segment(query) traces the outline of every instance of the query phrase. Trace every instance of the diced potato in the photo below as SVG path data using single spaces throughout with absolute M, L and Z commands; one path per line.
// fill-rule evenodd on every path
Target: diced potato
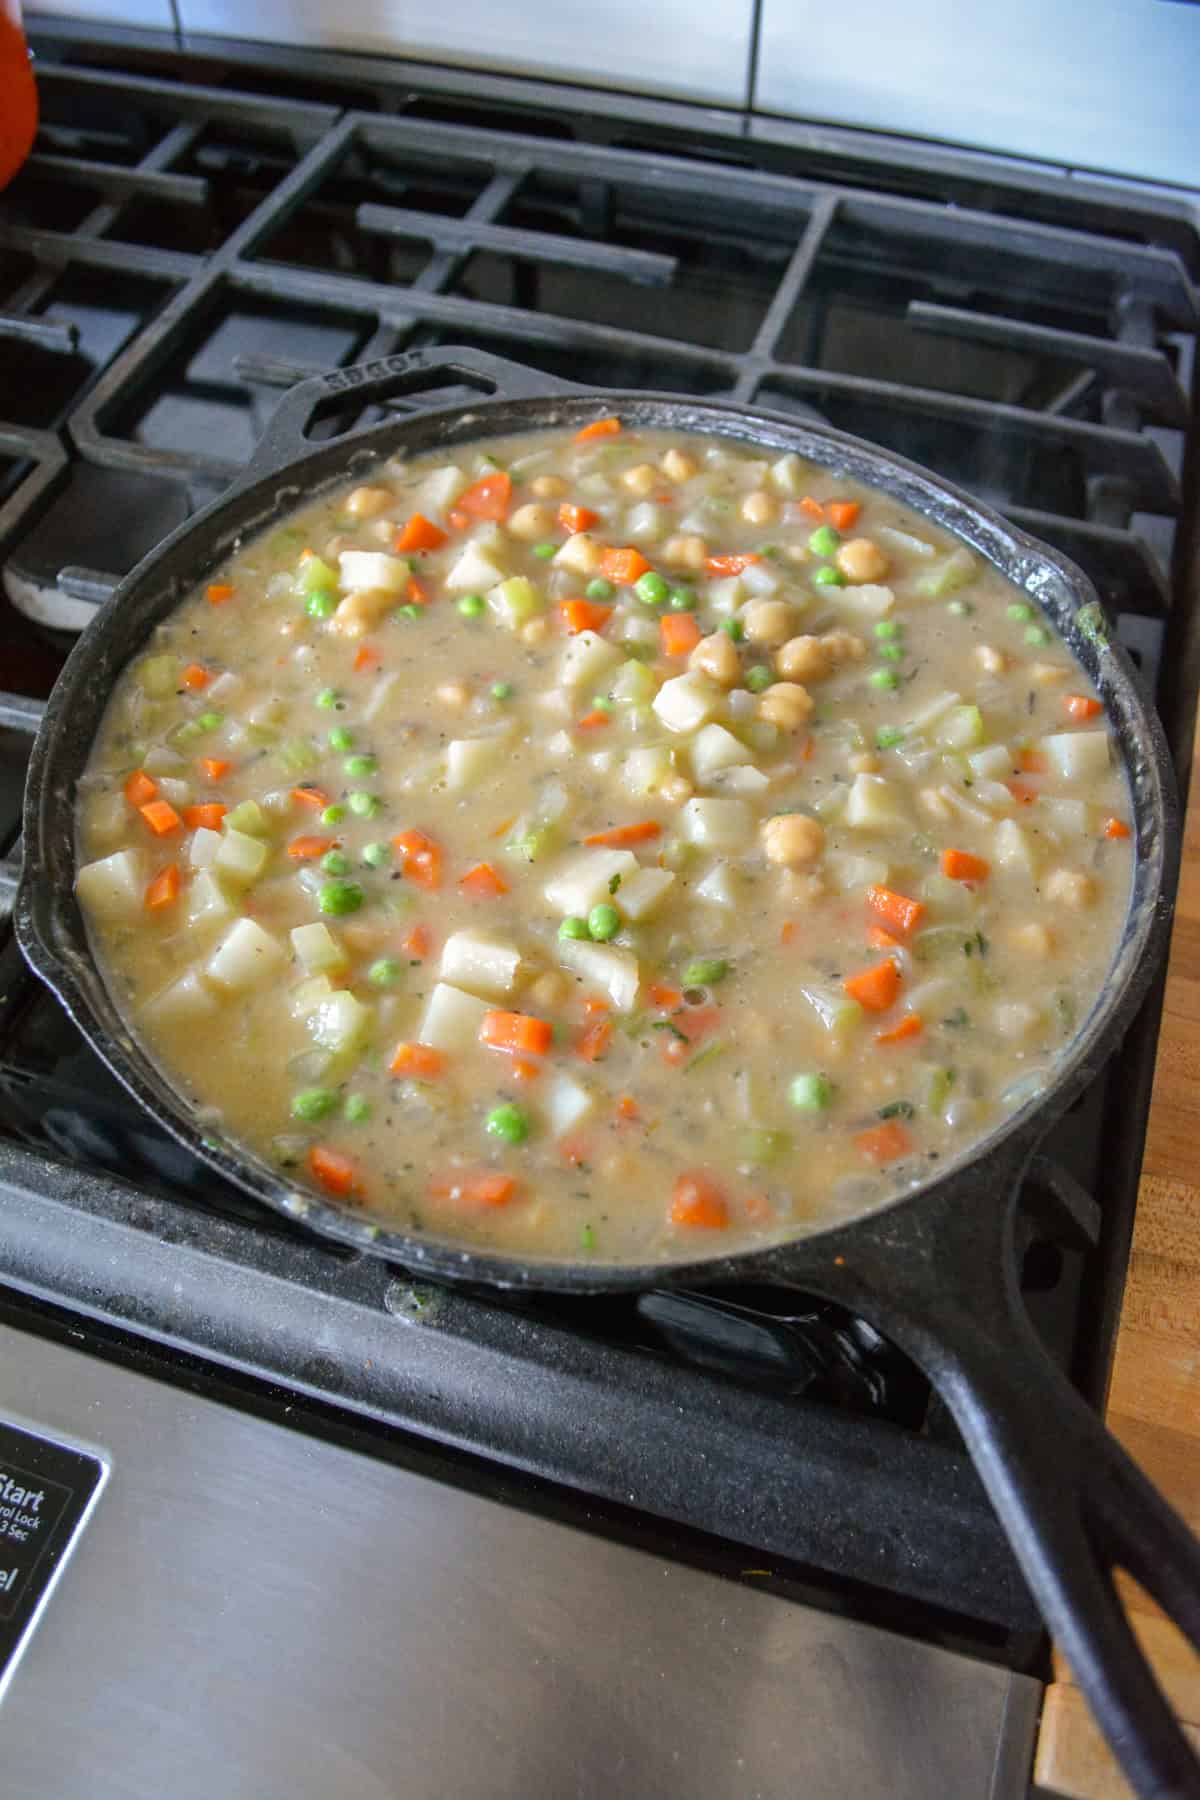
M 832 849 L 826 851 L 824 861 L 825 869 L 834 886 L 841 892 L 863 892 L 868 886 L 888 886 L 890 871 L 888 862 L 881 858 L 858 853 Z
M 683 807 L 680 814 L 682 833 L 687 841 L 718 852 L 735 852 L 748 846 L 754 835 L 754 817 L 750 807 L 745 801 L 734 798 L 692 798 Z
M 512 731 L 477 738 L 451 740 L 446 748 L 447 787 L 453 790 L 462 790 L 474 785 L 503 758 L 512 739 Z
M 1011 1040 L 1027 1038 L 1034 1032 L 1042 1021 L 1042 1014 L 1036 1006 L 1024 1001 L 999 1001 L 991 1008 L 991 1024 L 999 1035 Z
M 665 525 L 663 509 L 652 502 L 647 500 L 631 508 L 625 520 L 624 535 L 630 542 L 648 544 L 657 542 L 664 534 Z
M 511 944 L 490 938 L 481 932 L 465 929 L 452 934 L 444 945 L 439 970 L 440 980 L 490 999 L 501 999 L 512 993 L 516 985 L 521 962 L 521 951 Z
M 343 969 L 348 965 L 349 957 L 344 945 L 337 939 L 325 924 L 318 922 L 293 928 L 290 933 L 291 945 L 298 960 L 308 975 L 327 975 Z
M 569 537 L 559 550 L 553 560 L 556 565 L 566 568 L 579 575 L 593 576 L 599 573 L 603 553 L 600 545 L 587 533 L 577 533 Z
M 594 1108 L 596 1096 L 593 1091 L 564 1072 L 554 1076 L 544 1100 L 544 1115 L 547 1128 L 553 1137 L 560 1137 L 577 1125 Z
M 708 779 L 707 786 L 718 789 L 723 792 L 745 794 L 760 794 L 770 786 L 770 777 L 753 765 L 727 767 L 717 771 Z
M 952 708 L 961 703 L 961 696 L 956 692 L 945 691 L 929 699 L 918 711 L 910 716 L 907 722 L 907 732 L 912 733 L 924 732 Z
M 93 799 L 89 822 L 89 830 L 92 841 L 100 843 L 119 843 L 127 834 L 129 818 L 127 804 L 119 788 L 105 795 L 98 795 Z M 153 772 L 150 766 L 151 758 L 149 753 L 142 764 L 149 774 Z
M 977 705 L 971 704 L 953 706 L 937 721 L 932 734 L 936 743 L 945 747 L 958 750 L 972 749 L 982 743 L 984 736 L 983 718 Z
M 632 1010 L 636 1002 L 640 979 L 638 961 L 633 952 L 612 945 L 595 943 L 582 940 L 561 939 L 556 942 L 560 962 L 583 980 L 586 985 L 606 993 L 617 1010 L 627 1012 Z
M 230 928 L 208 961 L 205 972 L 212 982 L 234 993 L 245 992 L 278 976 L 287 962 L 285 952 L 277 940 L 253 919 L 240 918 Z
M 1105 773 L 1109 767 L 1110 757 L 1109 736 L 1105 729 L 1090 731 L 1075 731 L 1048 735 L 1040 740 L 1040 746 L 1047 755 L 1057 773 L 1065 780 L 1083 780 Z
M 546 884 L 543 891 L 547 903 L 560 915 L 585 916 L 591 907 L 609 898 L 611 881 L 618 875 L 622 881 L 635 873 L 639 867 L 636 856 L 628 850 L 594 847 L 577 852 L 569 858 Z
M 586 684 L 593 689 L 601 684 L 624 660 L 621 650 L 608 640 L 589 630 L 584 630 L 569 638 L 563 648 L 559 665 L 558 678 L 561 685 L 574 689 Z
M 712 905 L 732 910 L 739 906 L 744 896 L 744 885 L 731 865 L 724 861 L 717 861 L 694 889 L 694 897 Z
M 467 485 L 467 476 L 456 465 L 448 465 L 431 471 L 422 482 L 417 492 L 418 510 L 434 519 L 443 518 Z
M 373 1008 L 361 1002 L 346 989 L 336 989 L 307 1014 L 306 1025 L 315 1042 L 336 1055 L 347 1058 L 359 1054 L 368 1040 L 374 1018 Z
M 201 826 L 192 834 L 188 847 L 188 857 L 192 867 L 196 869 L 203 869 L 211 866 L 223 842 L 222 834 Z
M 1005 744 L 991 744 L 969 752 L 965 758 L 975 778 L 1002 781 L 1010 775 L 1014 765 L 1011 752 Z
M 152 998 L 145 1007 L 145 1016 L 155 1028 L 170 1028 L 187 1025 L 209 1017 L 216 1012 L 219 1001 L 198 970 L 189 970 Z
M 126 849 L 80 868 L 76 880 L 76 896 L 85 910 L 99 918 L 111 920 L 129 919 L 141 914 L 149 873 L 145 852 L 135 849 Z
M 213 858 L 213 867 L 227 882 L 240 887 L 248 887 L 262 874 L 270 855 L 270 847 L 259 839 L 237 830 L 229 830 L 222 834 L 220 845 Z
M 636 923 L 652 915 L 659 908 L 675 881 L 675 875 L 668 870 L 646 866 L 622 881 L 617 897 L 620 912 L 628 919 Z
M 631 796 L 640 798 L 660 791 L 665 783 L 672 779 L 674 773 L 671 752 L 663 745 L 632 750 L 625 758 L 622 771 L 622 784 Z
M 839 607 L 862 618 L 879 619 L 887 616 L 894 609 L 895 599 L 893 590 L 884 584 L 864 583 L 835 590 Z
M 1090 806 L 1083 799 L 1044 796 L 1038 808 L 1039 822 L 1059 841 L 1084 836 L 1088 832 L 1091 815 Z
M 798 498 L 804 493 L 807 479 L 806 466 L 795 453 L 787 453 L 770 466 L 769 479 L 777 491 L 791 498 Z
M 327 974 L 317 974 L 297 984 L 289 993 L 289 1008 L 294 1017 L 304 1019 L 334 993 L 333 983 Z
M 885 524 L 875 527 L 875 535 L 889 547 L 926 560 L 932 560 L 937 554 L 936 547 L 929 542 L 897 528 Z
M 692 772 L 698 782 L 704 784 L 718 771 L 735 766 L 753 763 L 754 757 L 749 748 L 723 726 L 715 722 L 704 725 L 692 740 L 689 749 Z
M 861 830 L 891 830 L 909 823 L 910 817 L 900 789 L 885 777 L 864 773 L 856 776 L 851 786 L 844 814 L 845 824 Z
M 640 613 L 618 613 L 609 624 L 616 638 L 625 646 L 640 646 L 650 649 L 657 649 L 659 642 L 659 631 L 655 620 Z
M 522 576 L 513 576 L 490 588 L 486 596 L 490 612 L 512 631 L 543 609 L 544 601 L 534 584 Z
M 748 588 L 742 575 L 734 575 L 711 581 L 707 586 L 707 611 L 719 619 L 731 618 L 743 603 L 753 596 Z
M 211 869 L 205 869 L 198 874 L 187 891 L 187 922 L 192 929 L 196 930 L 211 926 L 222 925 L 236 917 L 237 907 Z
M 744 594 L 753 598 L 766 598 L 775 594 L 779 587 L 779 578 L 768 563 L 749 564 L 740 575 Z
M 504 571 L 495 555 L 475 542 L 468 542 L 444 578 L 444 585 L 456 593 L 485 592 L 504 579 Z
M 970 582 L 976 573 L 978 565 L 974 556 L 963 546 L 959 546 L 945 558 L 920 577 L 917 583 L 917 591 L 925 597 L 935 599 L 945 598 Z
M 993 842 L 993 860 L 1002 867 L 1034 876 L 1037 868 L 1037 858 L 1031 838 L 1024 828 L 1011 819 L 1002 819 L 995 827 Z
M 700 670 L 694 670 L 672 678 L 663 683 L 652 703 L 653 710 L 667 728 L 676 732 L 693 732 L 712 718 L 723 703 L 723 690 Z
M 403 592 L 410 578 L 410 572 L 407 560 L 384 552 L 374 551 L 343 551 L 339 556 L 339 584 L 348 593 L 379 591 L 393 595 Z
M 971 790 L 973 797 L 979 805 L 994 813 L 1007 811 L 1016 804 L 1014 796 L 1003 782 L 990 779 L 976 779 Z
M 430 994 L 418 1033 L 418 1041 L 448 1054 L 469 1049 L 477 1042 L 479 1030 L 485 1015 L 490 1009 L 490 1003 L 447 983 L 439 982 Z
M 160 797 L 179 810 L 191 801 L 191 788 L 187 782 L 168 776 L 160 776 L 158 783 Z
M 831 1038 L 838 1038 L 851 1031 L 862 1019 L 862 1007 L 839 988 L 825 988 L 814 985 L 800 985 L 798 990 Z

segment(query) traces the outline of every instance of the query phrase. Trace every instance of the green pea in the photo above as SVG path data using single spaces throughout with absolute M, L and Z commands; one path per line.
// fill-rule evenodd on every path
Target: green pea
M 795 1077 L 789 1086 L 789 1098 L 793 1106 L 804 1111 L 825 1111 L 832 1103 L 835 1091 L 833 1085 L 827 1076 L 821 1073 L 805 1073 Z
M 1030 624 L 1024 632 L 1024 639 L 1026 643 L 1036 646 L 1041 646 L 1050 642 L 1050 632 L 1044 627 L 1037 624 Z
M 615 937 L 621 928 L 621 917 L 616 907 L 605 901 L 592 907 L 587 917 L 588 934 L 595 941 L 603 942 Z
M 947 606 L 947 611 L 954 616 L 963 617 L 971 615 L 975 609 L 972 603 L 962 599 L 952 599 Z
M 379 765 L 375 756 L 368 754 L 356 754 L 346 759 L 343 765 L 344 771 L 348 776 L 358 778 L 369 776 L 377 772 Z
M 319 620 L 330 619 L 338 604 L 336 595 L 326 590 L 318 589 L 306 597 L 305 608 L 308 615 Z
M 514 690 L 513 684 L 506 681 L 498 681 L 493 683 L 490 691 L 492 698 L 498 701 L 504 701 L 512 697 Z
M 394 985 L 402 979 L 404 974 L 404 965 L 397 958 L 384 957 L 372 962 L 367 971 L 367 979 L 370 984 L 378 988 L 386 988 Z
M 608 695 L 593 695 L 591 703 L 592 709 L 611 714 L 615 709 L 614 703 Z
M 461 597 L 457 603 L 457 609 L 460 615 L 467 618 L 478 618 L 486 612 L 486 602 L 480 594 L 468 594 Z
M 332 849 L 320 858 L 320 867 L 326 873 L 333 876 L 341 876 L 347 874 L 349 867 L 349 862 L 344 853 L 336 849 Z
M 410 621 L 414 621 L 422 617 L 425 607 L 416 604 L 408 603 L 400 606 L 397 610 L 398 615 Z
M 696 599 L 694 592 L 686 586 L 678 586 L 671 589 L 668 602 L 670 611 L 690 611 L 695 609 Z
M 906 653 L 902 645 L 894 643 L 883 643 L 878 648 L 878 655 L 886 661 L 894 663 L 902 661 Z
M 813 580 L 816 585 L 831 585 L 840 587 L 846 585 L 846 577 L 836 566 L 829 564 L 823 564 L 814 571 Z
M 894 747 L 903 741 L 904 735 L 903 728 L 885 725 L 877 728 L 875 741 L 878 749 L 886 749 Z
M 520 1144 L 528 1138 L 530 1129 L 528 1117 L 521 1107 L 511 1103 L 506 1103 L 492 1109 L 486 1116 L 485 1129 L 489 1135 L 495 1136 L 510 1144 Z
M 821 525 L 809 535 L 808 547 L 815 555 L 823 557 L 833 557 L 841 541 L 839 533 L 828 525 Z
M 195 721 L 196 725 L 204 732 L 214 731 L 224 723 L 225 716 L 222 711 L 214 710 L 201 713 Z
M 611 599 L 615 591 L 613 584 L 602 578 L 595 578 L 587 584 L 585 591 L 586 597 L 592 601 L 603 602 Z
M 555 556 L 558 546 L 552 542 L 541 542 L 533 547 L 533 554 L 543 560 L 549 560 Z
M 370 1118 L 372 1109 L 369 1102 L 362 1095 L 352 1094 L 346 1098 L 343 1109 L 343 1116 L 348 1122 L 355 1123 L 363 1122 Z
M 572 915 L 564 918 L 560 923 L 558 931 L 558 936 L 563 939 L 574 940 L 587 940 L 591 936 L 587 920 L 579 916 Z
M 735 618 L 728 618 L 722 622 L 719 628 L 721 632 L 728 636 L 735 644 L 743 641 L 745 636 L 744 629 L 740 621 Z
M 739 1139 L 739 1156 L 746 1162 L 756 1165 L 770 1165 L 786 1155 L 792 1149 L 792 1141 L 787 1133 L 761 1128 L 755 1128 L 742 1133 Z
M 359 817 L 374 817 L 381 809 L 381 803 L 377 797 L 362 790 L 352 790 L 347 797 L 347 802 L 352 813 Z
M 651 570 L 643 574 L 634 585 L 637 596 L 647 606 L 659 606 L 667 600 L 669 595 L 669 587 L 662 575 L 655 571 Z
M 323 710 L 331 710 L 336 708 L 338 704 L 338 695 L 335 689 L 327 687 L 319 692 L 316 698 L 316 705 Z
M 706 987 L 719 983 L 729 973 L 729 964 L 726 960 L 713 958 L 708 959 L 700 958 L 690 962 L 684 967 L 682 979 L 685 987 Z
M 323 913 L 335 916 L 343 916 L 358 911 L 364 903 L 365 896 L 361 887 L 354 882 L 343 880 L 334 880 L 323 885 L 318 894 L 318 906 Z
M 882 619 L 875 623 L 873 630 L 875 637 L 882 640 L 893 640 L 901 636 L 901 627 L 899 623 L 890 619 Z
M 329 826 L 341 823 L 346 818 L 346 807 L 340 803 L 335 802 L 325 807 L 320 816 L 322 824 Z
M 362 853 L 364 861 L 370 866 L 378 869 L 386 866 L 392 861 L 392 852 L 391 847 L 387 842 L 374 841 L 364 846 Z
M 298 1091 L 292 1098 L 291 1111 L 295 1118 L 308 1122 L 316 1122 L 328 1116 L 334 1109 L 337 1103 L 337 1095 L 326 1089 L 314 1087 Z
M 1008 618 L 1016 622 L 1023 622 L 1033 619 L 1034 611 L 1032 605 L 1022 602 L 1009 603 L 1006 610 Z
M 581 1227 L 580 1240 L 580 1248 L 585 1251 L 593 1251 L 596 1247 L 596 1234 L 593 1226 L 589 1223 Z
M 774 678 L 772 671 L 765 665 L 755 665 L 748 670 L 745 677 L 745 685 L 751 692 L 760 693 L 773 684 Z
M 338 726 L 331 729 L 328 734 L 328 743 L 333 750 L 340 753 L 352 750 L 354 739 L 352 731 L 346 727 Z
M 893 670 L 887 669 L 878 669 L 871 672 L 868 678 L 870 684 L 877 689 L 888 691 L 895 690 L 899 684 L 899 678 Z

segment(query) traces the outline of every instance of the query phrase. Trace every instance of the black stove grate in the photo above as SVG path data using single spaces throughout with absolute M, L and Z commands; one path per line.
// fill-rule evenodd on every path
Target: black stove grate
M 65 26 L 46 44 L 38 154 L 0 201 L 0 553 L 12 606 L 0 614 L 8 696 L 0 695 L 0 921 L 17 878 L 19 795 L 30 734 L 57 657 L 44 627 L 78 627 L 139 555 L 245 465 L 284 388 L 312 371 L 419 345 L 468 341 L 573 379 L 812 409 L 967 486 L 1086 565 L 1156 692 L 1172 617 L 1199 318 L 1200 212 L 1187 196 L 924 146 L 657 103 L 587 97 L 545 85 L 257 50 L 239 66 L 139 59 L 139 72 L 92 66 Z M 862 1322 L 801 1297 L 755 1292 L 574 1301 L 440 1291 L 316 1241 L 217 1182 L 130 1106 L 0 931 L 0 1275 L 10 1292 L 553 1480 L 583 1499 L 632 1506 L 797 1569 L 922 1606 L 1015 1662 L 1028 1654 L 1037 1624 L 1022 1582 L 948 1419 L 921 1376 Z M 1136 1189 L 1155 1029 L 1147 1012 L 1114 1066 L 1058 1128 L 1024 1195 L 1023 1286 L 1041 1330 L 1092 1397 L 1101 1393 Z

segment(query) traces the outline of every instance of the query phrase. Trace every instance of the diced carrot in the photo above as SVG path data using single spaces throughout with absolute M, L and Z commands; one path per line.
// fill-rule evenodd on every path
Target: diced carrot
M 605 579 L 619 586 L 631 586 L 650 570 L 651 565 L 635 547 L 607 548 L 602 553 L 601 572 Z
M 595 1062 L 602 1058 L 609 1045 L 613 1035 L 613 1025 L 611 1019 L 602 1017 L 596 1019 L 583 1030 L 577 1038 L 574 1045 L 575 1053 L 583 1060 L 590 1063 Z
M 888 1120 L 857 1135 L 854 1140 L 855 1146 L 861 1155 L 880 1166 L 897 1160 L 910 1152 L 914 1146 L 912 1138 L 905 1128 L 897 1120 Z
M 616 1114 L 619 1121 L 624 1122 L 636 1122 L 640 1117 L 640 1110 L 634 1097 L 630 1095 L 622 1095 L 618 1100 L 616 1106 Z
M 140 808 L 154 799 L 159 793 L 158 784 L 144 770 L 138 769 L 127 778 L 124 787 L 124 795 L 130 805 Z
M 685 1039 L 668 1034 L 664 1034 L 661 1049 L 662 1060 L 672 1067 L 677 1067 L 684 1062 L 690 1054 L 690 1045 Z
M 380 651 L 374 646 L 363 644 L 357 650 L 353 660 L 352 667 L 355 672 L 367 672 L 379 667 L 382 659 Z
M 582 840 L 586 846 L 604 846 L 618 848 L 628 847 L 655 839 L 661 835 L 662 827 L 657 821 L 648 820 L 613 828 L 588 835 Z
M 652 984 L 648 990 L 648 997 L 654 1006 L 662 1010 L 672 1010 L 682 1004 L 682 994 L 680 990 L 671 986 L 662 984 Z
M 219 781 L 230 771 L 232 765 L 228 760 L 216 758 L 206 758 L 200 760 L 199 765 L 201 771 L 208 780 Z
M 398 554 L 434 550 L 447 543 L 447 533 L 419 512 L 415 512 L 396 535 L 393 547 Z
M 558 520 L 563 529 L 572 534 L 585 532 L 598 522 L 600 515 L 595 511 L 585 506 L 564 502 L 558 508 Z
M 1041 774 L 1047 771 L 1047 760 L 1044 753 L 1034 749 L 1026 748 L 1018 752 L 1017 761 L 1018 767 L 1023 774 Z
M 586 1141 L 577 1138 L 562 1139 L 557 1147 L 560 1159 L 566 1166 L 578 1168 L 590 1161 L 591 1153 Z
M 576 729 L 590 731 L 606 728 L 611 724 L 611 716 L 605 710 L 597 708 L 582 716 L 576 723 Z
M 572 635 L 587 630 L 600 633 L 614 609 L 610 606 L 580 598 L 570 598 L 559 602 L 558 610 L 567 632 Z
M 462 1170 L 432 1183 L 429 1190 L 434 1199 L 462 1201 L 474 1206 L 499 1207 L 509 1204 L 519 1193 L 518 1183 L 513 1177 L 491 1170 Z
M 492 840 L 507 837 L 518 815 L 510 815 L 496 826 L 491 828 L 488 835 Z
M 513 1079 L 525 1083 L 532 1081 L 538 1077 L 542 1071 L 541 1065 L 519 1057 L 513 1057 L 510 1066 L 510 1072 Z
M 679 1176 L 674 1184 L 670 1212 L 671 1223 L 683 1226 L 718 1230 L 727 1228 L 729 1221 L 729 1208 L 727 1200 L 718 1186 L 702 1173 L 690 1172 Z
M 415 1042 L 403 1041 L 397 1044 L 389 1064 L 389 1073 L 401 1077 L 428 1079 L 438 1077 L 444 1072 L 446 1059 L 442 1052 L 430 1046 Z
M 1021 805 L 1031 805 L 1038 799 L 1041 790 L 1031 781 L 1019 778 L 1015 778 L 1005 784 L 1013 798 Z
M 798 504 L 808 516 L 818 520 L 823 520 L 825 516 L 825 509 L 822 503 L 811 496 L 804 496 Z
M 312 835 L 301 835 L 288 844 L 287 855 L 294 860 L 314 860 L 324 855 L 334 847 L 337 841 L 335 838 Z
M 689 1043 L 699 1042 L 720 1024 L 722 1017 L 722 1010 L 716 1006 L 686 1008 L 673 1016 L 671 1023 Z
M 688 655 L 701 640 L 702 633 L 694 614 L 687 612 L 664 613 L 659 620 L 659 628 L 661 647 L 664 655 L 671 657 Z
M 1103 829 L 1103 834 L 1106 839 L 1113 840 L 1120 840 L 1127 839 L 1132 835 L 1130 825 L 1113 815 L 1106 820 Z
M 447 514 L 447 523 L 452 529 L 461 531 L 467 527 L 471 520 L 467 513 L 457 508 L 451 508 Z
M 747 1196 L 744 1205 L 745 1216 L 751 1223 L 762 1224 L 768 1222 L 772 1217 L 772 1209 L 768 1198 L 759 1192 Z
M 146 888 L 144 898 L 144 905 L 147 910 L 156 911 L 163 909 L 175 902 L 178 897 L 180 889 L 180 872 L 177 863 L 171 863 L 156 875 Z
M 949 878 L 966 882 L 980 882 L 987 879 L 990 873 L 990 864 L 984 859 L 967 852 L 955 849 L 946 849 L 943 853 L 941 861 L 942 873 Z
M 429 588 L 414 576 L 410 576 L 405 588 L 406 602 L 411 605 L 422 606 L 429 604 L 430 598 Z
M 432 937 L 428 928 L 422 924 L 416 924 L 409 930 L 401 941 L 401 947 L 407 956 L 413 959 L 422 960 L 427 957 L 432 947 Z
M 926 906 L 922 903 L 882 886 L 870 886 L 866 892 L 867 905 L 889 929 L 901 935 L 907 935 L 919 928 L 925 916 Z
M 507 515 L 511 505 L 513 484 L 510 476 L 505 471 L 496 471 L 481 478 L 459 495 L 456 503 L 457 509 L 472 517 L 501 522 Z
M 327 1146 L 314 1145 L 308 1150 L 307 1159 L 308 1167 L 315 1180 L 330 1194 L 340 1198 L 348 1197 L 356 1191 L 358 1184 L 356 1165 L 351 1158 Z
M 508 885 L 492 865 L 486 862 L 481 862 L 468 871 L 460 880 L 458 885 L 460 892 L 475 898 L 496 898 L 507 894 L 510 890 Z
M 587 442 L 595 439 L 619 434 L 622 428 L 620 419 L 612 415 L 593 421 L 575 434 L 575 443 Z
M 799 745 L 799 760 L 806 762 L 811 761 L 815 751 L 815 742 L 812 734 L 807 734 Z
M 442 853 L 439 845 L 423 831 L 407 830 L 392 838 L 393 846 L 400 854 L 403 874 L 416 885 L 429 889 L 440 887 L 442 874 Z
M 838 531 L 843 532 L 853 528 L 861 512 L 861 504 L 856 501 L 830 501 L 826 508 L 829 521 Z
M 891 1045 L 911 1040 L 921 1035 L 923 1028 L 923 1020 L 920 1014 L 913 1012 L 908 1012 L 889 1030 L 875 1033 L 875 1042 L 881 1045 Z
M 206 589 L 206 597 L 211 605 L 220 605 L 230 600 L 234 594 L 234 589 L 232 585 L 220 583 L 208 585 Z
M 490 1010 L 485 1015 L 480 1025 L 478 1036 L 480 1042 L 492 1048 L 527 1056 L 545 1055 L 553 1042 L 553 1027 L 549 1021 L 532 1015 L 502 1010 Z
M 329 796 L 324 790 L 314 784 L 293 787 L 290 796 L 293 802 L 314 810 L 324 809 L 329 803 Z
M 608 1001 L 593 996 L 585 999 L 583 1003 L 585 1015 L 590 1018 L 596 1015 L 607 1015 L 611 1009 Z
M 1103 704 L 1097 699 L 1090 696 L 1072 694 L 1064 696 L 1064 707 L 1070 718 L 1076 722 L 1085 722 L 1094 719 L 1103 712 Z
M 179 814 L 168 802 L 161 800 L 154 800 L 137 808 L 149 828 L 158 836 L 168 835 L 181 827 L 182 822 Z
M 884 1012 L 893 1005 L 899 993 L 901 982 L 900 973 L 894 958 L 886 957 L 879 962 L 845 980 L 842 985 L 845 992 L 867 1010 L 875 1012 Z
M 213 802 L 190 805 L 184 808 L 182 816 L 186 828 L 193 831 L 201 828 L 216 831 L 220 829 L 221 822 L 229 809 L 223 804 Z
M 798 935 L 798 923 L 793 920 L 786 920 L 780 928 L 780 943 L 785 946 L 793 943 Z
M 195 691 L 203 690 L 209 683 L 212 678 L 209 672 L 197 663 L 190 663 L 183 669 L 181 678 L 184 686 Z
M 873 925 L 868 928 L 867 935 L 868 944 L 875 949 L 893 950 L 901 947 L 899 940 L 881 926 Z
M 759 553 L 731 553 L 706 557 L 705 566 L 707 573 L 715 577 L 738 575 L 748 566 L 763 561 Z

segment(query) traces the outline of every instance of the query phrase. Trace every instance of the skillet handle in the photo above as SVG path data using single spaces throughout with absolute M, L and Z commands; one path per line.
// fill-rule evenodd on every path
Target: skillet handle
M 1200 1766 L 1133 1632 L 1112 1578 L 1118 1566 L 1134 1577 L 1200 1651 L 1200 1544 L 1043 1349 L 1020 1296 L 1014 1247 L 1015 1212 L 1021 1160 L 995 1162 L 974 1194 L 951 1182 L 939 1205 L 923 1209 L 919 1233 L 884 1219 L 846 1233 L 843 1256 L 820 1290 L 856 1308 L 923 1365 L 950 1408 L 1044 1618 L 1133 1789 L 1147 1800 L 1200 1800 Z M 994 1190 L 1003 1181 L 1007 1204 Z
M 357 412 L 372 402 L 466 385 L 483 399 L 545 398 L 583 392 L 584 388 L 472 347 L 423 348 L 345 367 L 302 381 L 287 391 L 274 412 L 250 462 L 234 486 L 238 490 L 284 468 L 311 445 L 306 432 L 319 413 L 348 407 Z M 351 436 L 370 427 L 360 426 L 340 435 Z M 457 398 L 452 410 L 463 411 L 463 401 Z M 438 410 L 435 398 L 428 410 Z

